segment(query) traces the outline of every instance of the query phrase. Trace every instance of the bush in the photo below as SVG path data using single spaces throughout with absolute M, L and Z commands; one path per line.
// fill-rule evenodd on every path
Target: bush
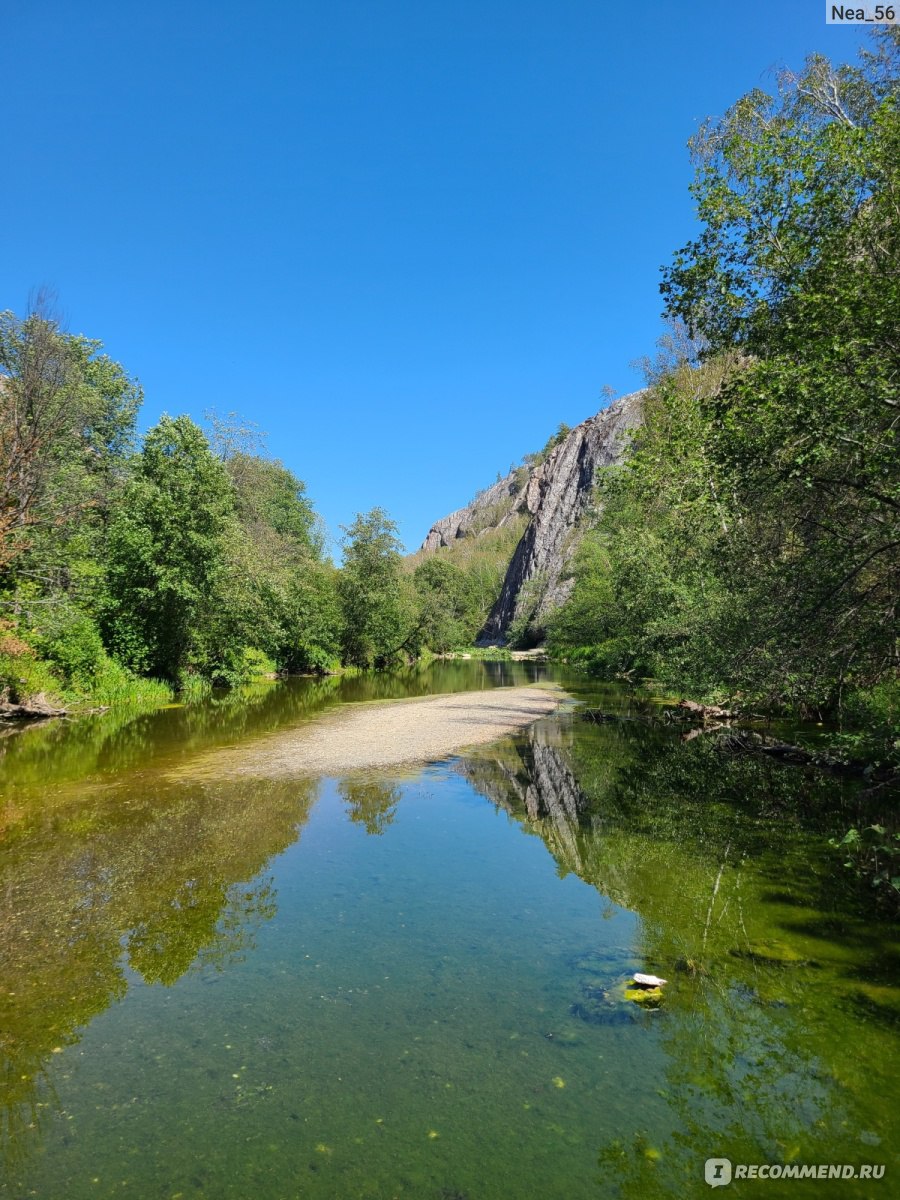
M 61 702 L 64 691 L 63 683 L 53 672 L 49 664 L 35 656 L 30 648 L 28 652 L 10 653 L 0 650 L 0 693 L 5 693 L 12 703 L 25 704 L 38 695 L 43 693 L 50 702 Z
M 845 698 L 842 712 L 843 729 L 839 739 L 841 745 L 853 756 L 866 759 L 876 767 L 900 769 L 900 678 L 893 677 L 866 689 L 858 689 Z
M 339 656 L 318 645 L 300 645 L 296 649 L 291 659 L 291 669 L 302 674 L 317 674 L 324 675 L 337 673 L 342 669 Z
M 180 700 L 186 703 L 192 703 L 206 698 L 211 694 L 213 685 L 208 678 L 189 671 L 183 671 L 179 674 L 176 689 Z
M 245 647 L 242 654 L 245 680 L 262 678 L 274 676 L 277 671 L 277 663 L 263 651 L 254 647 Z
M 89 691 L 83 698 L 99 705 L 114 705 L 165 704 L 173 698 L 173 692 L 170 686 L 162 681 L 139 677 L 104 652 L 94 672 Z
M 67 684 L 78 690 L 90 690 L 92 680 L 103 662 L 107 658 L 98 628 L 90 617 L 69 605 L 65 604 L 50 612 L 36 639 L 36 648 L 41 656 L 49 661 Z

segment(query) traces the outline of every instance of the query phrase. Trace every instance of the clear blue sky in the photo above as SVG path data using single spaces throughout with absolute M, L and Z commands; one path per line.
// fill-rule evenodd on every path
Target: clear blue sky
M 269 449 L 302 477 L 331 531 L 377 503 L 388 509 L 412 549 L 435 520 L 543 442 L 562 419 L 573 425 L 599 409 L 604 384 L 626 392 L 640 383 L 629 362 L 651 350 L 660 330 L 659 267 L 693 233 L 686 141 L 704 115 L 720 113 L 748 87 L 773 84 L 769 70 L 819 49 L 843 61 L 855 55 L 861 29 L 826 27 L 822 0 L 608 2 L 597 0 L 280 0 L 134 3 L 129 0 L 0 0 L 0 72 L 5 120 L 0 216 L 0 307 L 23 311 L 35 285 L 55 287 L 70 330 L 99 338 L 145 387 L 144 429 L 165 412 L 239 411 L 269 431 Z

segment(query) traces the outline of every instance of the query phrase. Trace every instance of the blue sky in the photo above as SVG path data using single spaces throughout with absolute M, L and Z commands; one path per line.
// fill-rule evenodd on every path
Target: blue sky
M 818 49 L 842 61 L 855 56 L 861 29 L 825 25 L 822 0 L 655 2 L 451 0 L 270 0 L 134 4 L 130 0 L 0 1 L 0 64 L 6 114 L 0 209 L 0 307 L 23 311 L 32 287 L 51 285 L 71 330 L 96 337 L 145 387 L 144 429 L 164 412 L 238 411 L 269 431 L 269 450 L 299 474 L 334 535 L 359 512 L 380 503 L 398 521 L 406 544 L 414 549 L 431 523 L 542 443 L 561 421 L 576 423 L 600 409 L 604 384 L 626 393 L 641 382 L 629 363 L 652 350 L 660 325 L 659 268 L 693 232 L 686 141 L 705 115 L 719 113 L 752 85 L 772 86 L 771 70 Z

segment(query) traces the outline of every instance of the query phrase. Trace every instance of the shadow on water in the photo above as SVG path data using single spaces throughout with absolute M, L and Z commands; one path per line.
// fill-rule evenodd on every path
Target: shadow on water
M 765 761 L 725 756 L 701 737 L 689 743 L 641 721 L 648 702 L 608 689 L 603 704 L 620 719 L 596 726 L 566 712 L 473 754 L 401 779 L 172 781 L 163 778 L 174 760 L 296 723 L 337 704 L 527 682 L 539 673 L 531 664 L 453 663 L 396 676 L 294 681 L 164 712 L 107 716 L 31 732 L 4 743 L 0 857 L 0 1130 L 8 1195 L 215 1197 L 289 1195 L 442 1198 L 703 1196 L 703 1159 L 723 1154 L 738 1162 L 874 1162 L 900 1169 L 900 930 L 873 921 L 824 849 L 824 832 L 854 813 L 855 794 L 845 782 Z M 669 979 L 659 1004 L 639 1005 L 624 990 L 635 969 Z M 828 1184 L 833 1196 L 869 1196 L 866 1184 Z M 815 1195 L 817 1184 L 795 1181 L 790 1195 Z

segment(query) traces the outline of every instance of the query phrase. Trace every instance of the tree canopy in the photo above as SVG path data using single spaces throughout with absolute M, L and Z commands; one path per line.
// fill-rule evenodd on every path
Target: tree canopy
M 700 235 L 677 253 L 661 284 L 669 314 L 685 331 L 669 344 L 679 352 L 650 373 L 644 424 L 624 468 L 601 477 L 597 523 L 581 553 L 572 600 L 554 624 L 554 645 L 584 654 L 607 669 L 655 675 L 675 687 L 710 694 L 743 694 L 747 702 L 837 713 L 871 698 L 888 723 L 896 717 L 897 599 L 900 589 L 900 477 L 897 438 L 900 405 L 900 118 L 898 114 L 898 30 L 891 27 L 851 66 L 835 67 L 816 55 L 798 76 L 784 74 L 774 96 L 754 89 L 718 120 L 707 122 L 693 142 Z

